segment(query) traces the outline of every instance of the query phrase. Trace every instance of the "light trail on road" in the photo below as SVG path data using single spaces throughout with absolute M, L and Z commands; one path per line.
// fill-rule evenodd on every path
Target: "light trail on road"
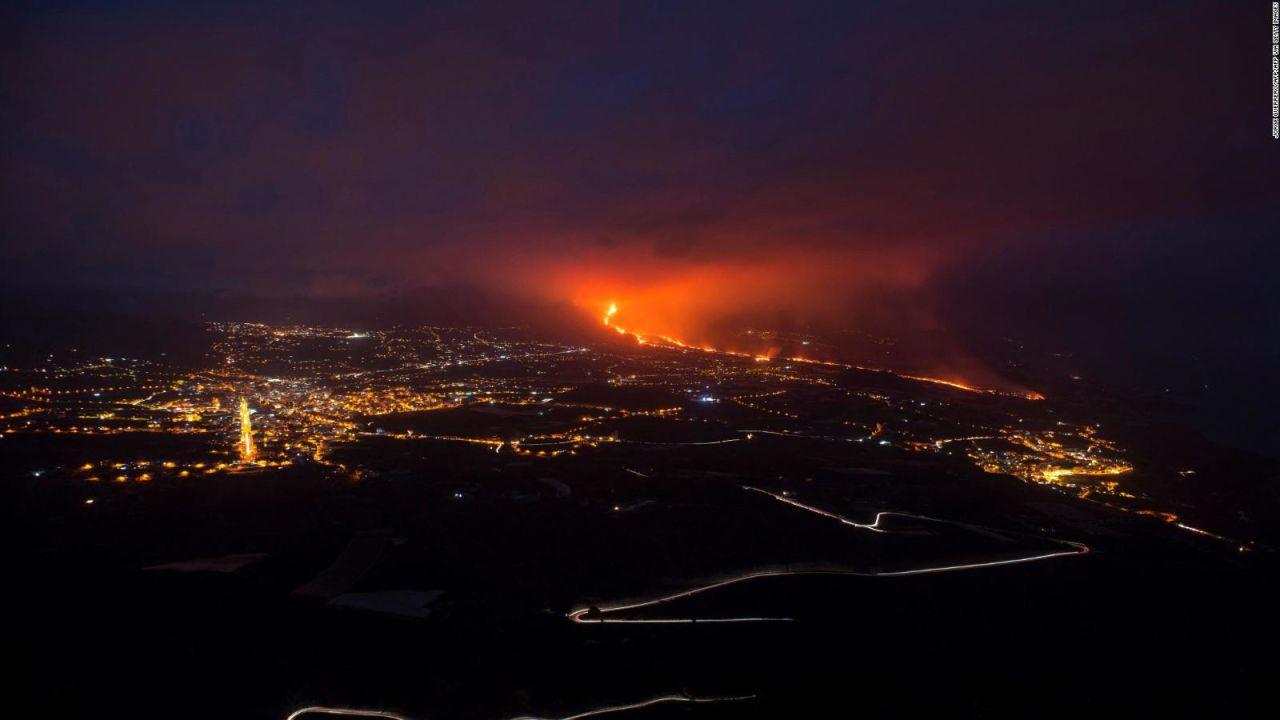
M 571 611 L 567 616 L 571 621 L 581 624 L 687 624 L 713 623 L 789 622 L 795 619 L 784 617 L 763 617 L 648 619 L 606 619 L 602 614 L 650 607 L 686 598 L 712 590 L 753 580 L 772 577 L 808 575 L 824 575 L 866 577 L 903 577 L 1006 566 L 1090 553 L 1089 547 L 1083 543 L 1053 538 L 1046 539 L 1072 549 L 999 560 L 927 567 L 893 571 L 870 572 L 854 570 L 764 570 L 732 577 L 661 597 L 628 604 L 595 608 L 601 617 L 586 618 L 587 614 L 593 612 L 591 607 Z M 893 533 L 879 525 L 885 516 L 896 516 L 950 525 L 985 534 L 996 534 L 995 531 L 980 526 L 898 511 L 879 511 L 872 523 L 859 523 L 832 512 L 796 501 L 786 496 L 750 486 L 743 486 L 744 490 L 763 494 L 788 505 L 832 519 L 855 528 L 881 533 Z
M 601 707 L 571 715 L 555 718 L 550 718 L 539 716 L 518 716 L 509 720 L 579 720 L 586 718 L 641 709 L 665 703 L 681 703 L 698 704 L 742 701 L 756 699 L 757 695 L 747 695 L 706 697 L 697 697 L 685 695 L 665 695 L 633 703 Z M 385 720 L 410 720 L 410 718 L 383 711 L 319 706 L 309 706 L 297 710 L 289 714 L 285 720 L 296 720 L 306 714 L 319 714 L 348 717 L 378 718 Z
M 663 703 L 680 702 L 694 704 L 742 701 L 754 699 L 755 695 L 734 696 L 701 698 L 682 695 L 666 695 L 635 703 L 613 706 L 609 706 L 559 718 L 546 718 L 535 716 L 521 716 L 510 720 L 579 720 L 590 717 L 645 708 Z
M 807 439 L 834 442 L 861 442 L 867 438 L 838 437 L 834 436 L 806 434 L 796 432 L 761 429 L 746 429 L 736 431 L 747 434 L 748 438 L 754 434 L 769 435 L 779 437 L 795 439 Z
M 743 486 L 743 490 L 760 493 L 771 497 L 779 501 L 798 508 L 836 520 L 846 525 L 879 533 L 888 532 L 878 526 L 881 520 L 885 515 L 903 514 L 886 511 L 878 512 L 873 522 L 869 524 L 858 523 L 840 515 L 805 504 L 785 496 L 750 486 Z
M 352 717 L 381 718 L 387 720 L 411 720 L 406 717 L 387 712 L 374 710 L 365 710 L 319 706 L 311 706 L 302 708 L 291 713 L 287 716 L 286 720 L 294 720 L 306 714 L 321 714 L 337 716 Z

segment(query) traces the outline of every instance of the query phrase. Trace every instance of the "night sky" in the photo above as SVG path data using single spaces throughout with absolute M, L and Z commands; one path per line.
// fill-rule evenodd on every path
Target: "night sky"
M 1280 167 L 1269 127 L 1269 2 L 1001 2 L 291 3 L 43 2 L 8 5 L 2 25 L 0 255 L 6 285 L 29 293 L 73 288 L 230 289 L 264 295 L 369 296 L 442 286 L 470 286 L 571 304 L 591 314 L 613 299 L 649 330 L 693 333 L 716 317 L 754 315 L 1023 337 L 1114 360 L 1141 377 L 1157 362 L 1216 373 L 1238 361 L 1257 371 L 1279 356 L 1274 240 L 1280 236 Z

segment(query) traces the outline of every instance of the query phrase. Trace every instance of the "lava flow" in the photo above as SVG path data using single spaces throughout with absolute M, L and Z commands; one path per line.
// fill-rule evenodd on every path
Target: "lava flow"
M 906 374 L 886 369 L 839 362 L 818 360 L 800 357 L 775 357 L 714 348 L 708 345 L 692 345 L 666 335 L 648 335 L 625 328 L 617 324 L 614 319 L 618 312 L 618 305 L 614 302 L 609 305 L 602 318 L 603 324 L 621 335 L 631 336 L 640 344 L 686 350 L 695 350 L 709 353 L 754 359 L 758 362 L 767 362 L 776 359 L 785 361 L 885 373 L 904 379 L 941 385 L 969 392 L 985 394 L 1015 397 L 1031 400 L 1044 400 L 1043 395 L 1033 392 L 1018 392 L 975 386 L 955 381 L 925 376 Z

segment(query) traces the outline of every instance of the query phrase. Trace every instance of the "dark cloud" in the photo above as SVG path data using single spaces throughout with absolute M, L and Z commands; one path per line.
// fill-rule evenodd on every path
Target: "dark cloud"
M 791 313 L 868 317 L 910 304 L 911 325 L 930 325 L 948 308 L 989 289 L 966 281 L 987 258 L 1018 257 L 1010 276 L 1037 275 L 1063 237 L 1084 256 L 1120 244 L 1140 259 L 1161 253 L 1159 242 L 1133 243 L 1127 228 L 1209 227 L 1222 218 L 1242 218 L 1255 238 L 1276 231 L 1277 163 L 1267 129 L 1265 3 L 1161 2 L 920 2 L 907 5 L 844 1 L 823 3 L 533 3 L 514 9 L 498 3 L 30 3 L 5 10 L 1 80 L 4 165 L 0 181 L 0 258 L 10 281 L 36 287 L 103 283 L 341 294 L 466 282 L 584 302 L 620 292 L 656 303 L 665 291 L 689 312 L 755 307 Z M 1202 283 L 1231 283 L 1254 267 L 1222 267 Z M 1183 233 L 1186 246 L 1212 253 L 1216 238 Z M 1099 267 L 1073 265 L 1073 281 L 1087 286 Z

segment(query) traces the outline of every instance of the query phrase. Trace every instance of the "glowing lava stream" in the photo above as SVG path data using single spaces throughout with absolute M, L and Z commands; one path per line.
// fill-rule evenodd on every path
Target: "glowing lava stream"
M 904 379 L 940 385 L 975 393 L 1023 398 L 1029 400 L 1043 400 L 1045 396 L 1034 392 L 1023 393 L 986 388 L 938 378 L 906 374 L 883 368 L 870 367 L 853 364 L 818 360 L 799 357 L 780 357 L 782 361 L 886 373 Z M 616 324 L 613 320 L 618 311 L 616 303 L 611 303 L 602 318 L 604 325 L 619 334 L 633 337 L 639 344 L 688 350 L 753 359 L 759 362 L 768 362 L 775 358 L 764 355 L 758 355 L 728 350 L 721 350 L 708 346 L 693 346 L 669 336 L 657 335 L 647 335 L 626 329 Z
M 745 574 L 654 599 L 629 604 L 596 608 L 600 614 L 649 607 L 693 596 L 711 590 L 759 578 L 804 575 L 832 575 L 866 577 L 901 577 L 1003 566 L 1089 553 L 1090 549 L 1084 543 L 1048 538 L 1053 542 L 1073 548 L 1069 550 L 1001 560 L 880 572 L 869 572 L 849 570 L 769 570 Z M 744 490 L 763 494 L 794 507 L 832 519 L 855 528 L 884 533 L 893 532 L 880 527 L 881 520 L 888 515 L 945 524 L 985 533 L 990 531 L 979 526 L 904 512 L 882 511 L 877 513 L 872 523 L 858 523 L 840 515 L 805 504 L 779 494 L 749 486 L 743 486 Z M 778 617 L 749 617 L 696 619 L 692 618 L 670 619 L 624 619 L 612 620 L 601 617 L 589 619 L 584 617 L 592 608 L 582 608 L 569 613 L 567 617 L 575 623 L 588 624 L 685 624 L 753 622 L 791 622 L 794 618 Z

